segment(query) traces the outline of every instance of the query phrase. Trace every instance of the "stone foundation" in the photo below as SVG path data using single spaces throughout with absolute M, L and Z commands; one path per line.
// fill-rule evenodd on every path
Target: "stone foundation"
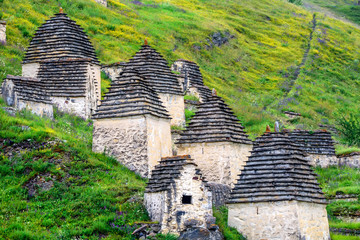
M 306 157 L 306 159 L 310 161 L 311 165 L 315 166 L 319 166 L 323 168 L 325 168 L 331 166 L 338 166 L 339 164 L 338 158 L 334 155 L 326 155 L 312 154 L 308 154 Z
M 22 76 L 25 77 L 29 77 L 36 78 L 38 75 L 40 67 L 40 64 L 38 63 L 27 63 L 22 65 Z
M 6 23 L 5 21 L 1 21 L 0 19 L 0 44 L 6 44 Z
M 165 234 L 170 233 L 177 235 L 182 231 L 186 229 L 185 223 L 191 221 L 198 227 L 206 227 L 206 218 L 213 215 L 212 214 L 211 194 L 203 184 L 202 179 L 194 179 L 196 171 L 196 166 L 192 165 L 185 165 L 181 175 L 175 182 L 172 186 L 171 191 L 164 191 L 152 193 L 145 193 L 144 202 L 152 221 L 158 221 L 161 225 L 161 232 Z M 192 196 L 192 204 L 183 204 L 182 199 L 183 195 Z
M 229 210 L 228 221 L 228 225 L 235 228 L 244 235 L 247 239 L 252 240 L 268 239 L 269 240 L 314 240 L 330 240 L 328 219 L 327 218 L 326 205 L 313 203 L 293 201 L 280 201 L 278 202 L 268 202 L 250 203 L 228 204 Z
M 100 119 L 94 121 L 93 148 L 93 152 L 105 153 L 116 158 L 120 163 L 144 177 L 148 177 L 152 168 L 160 161 L 161 157 L 171 156 L 171 137 L 169 120 L 162 119 L 149 116 L 138 116 L 136 117 L 132 117 L 117 119 Z
M 53 106 L 50 104 L 42 103 L 38 102 L 26 101 L 17 100 L 19 101 L 16 101 L 16 105 L 15 107 L 20 111 L 24 109 L 29 110 L 34 114 L 44 117 L 44 116 L 52 119 L 53 117 Z
M 217 142 L 213 143 L 201 143 L 181 144 L 177 144 L 177 154 L 182 155 L 188 154 L 191 155 L 195 162 L 201 170 L 206 180 L 212 182 L 224 184 L 230 186 L 236 183 L 238 176 L 245 165 L 252 149 L 252 145 L 240 144 L 229 142 Z
M 360 168 L 360 152 L 356 152 L 343 156 L 338 156 L 339 166 L 346 166 L 354 168 Z
M 163 105 L 169 113 L 172 119 L 171 120 L 171 125 L 184 126 L 185 124 L 185 116 L 184 112 L 185 110 L 184 97 L 180 95 L 168 94 L 166 94 L 160 93 L 159 96 L 163 104 Z

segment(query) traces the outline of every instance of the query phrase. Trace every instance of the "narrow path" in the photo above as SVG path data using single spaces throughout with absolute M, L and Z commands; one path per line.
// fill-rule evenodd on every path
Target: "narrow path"
M 293 87 L 299 76 L 301 71 L 301 69 L 305 64 L 308 58 L 308 55 L 311 48 L 311 44 L 313 37 L 314 32 L 317 26 L 317 22 L 316 15 L 314 12 L 313 17 L 313 18 L 311 22 L 312 24 L 311 30 L 306 48 L 301 62 L 296 68 L 292 76 L 290 77 L 289 82 L 290 84 L 288 89 L 285 93 L 283 97 L 285 99 L 286 99 L 288 95 L 293 88 Z M 280 104 L 282 101 L 284 100 L 280 100 Z
M 359 29 L 360 29 L 360 25 L 353 22 L 344 17 L 343 17 L 332 11 L 328 9 L 315 4 L 310 2 L 309 0 L 303 0 L 303 7 L 308 10 L 312 12 L 317 12 L 322 13 L 326 16 L 330 18 L 336 19 L 342 21 L 355 27 Z

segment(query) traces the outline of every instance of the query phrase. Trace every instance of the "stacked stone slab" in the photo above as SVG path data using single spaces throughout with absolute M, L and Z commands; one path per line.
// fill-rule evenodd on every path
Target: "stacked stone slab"
M 93 148 L 93 152 L 105 152 L 115 157 L 122 164 L 144 177 L 148 177 L 152 168 L 160 161 L 161 157 L 170 156 L 172 151 L 171 141 L 170 118 L 160 99 L 156 93 L 145 81 L 138 72 L 127 67 L 120 75 L 116 81 L 112 84 L 93 117 L 94 121 Z
M 207 218 L 212 216 L 211 194 L 207 189 L 205 182 L 201 174 L 193 160 L 188 156 L 173 156 L 175 157 L 162 158 L 161 162 L 153 170 L 145 191 L 144 199 L 146 207 L 152 220 L 161 223 L 161 232 L 178 234 L 186 229 L 186 222 L 190 221 L 197 224 L 197 227 L 206 227 Z
M 54 105 L 65 112 L 72 113 L 84 118 L 89 118 L 96 107 L 101 96 L 101 90 L 100 65 L 98 59 L 96 58 L 95 51 L 83 29 L 72 20 L 61 10 L 60 13 L 48 20 L 39 28 L 31 42 L 24 59 L 22 67 L 22 76 L 28 77 L 37 78 L 46 83 L 46 88 Z
M 199 167 L 208 181 L 229 185 L 236 182 L 237 177 L 248 158 L 252 147 L 252 143 L 245 132 L 243 127 L 233 112 L 224 102 L 219 96 L 210 96 L 205 103 L 201 103 L 195 115 L 191 120 L 188 127 L 183 132 L 176 143 L 178 150 L 178 154 L 189 154 L 194 157 L 196 163 Z
M 331 133 L 324 130 L 320 130 L 312 132 L 313 131 L 299 130 L 296 130 L 289 132 L 289 136 L 302 151 L 306 154 L 306 158 L 310 161 L 313 166 L 317 166 L 326 167 L 333 165 L 338 165 L 338 160 L 335 154 L 334 142 L 331 136 Z
M 232 190 L 228 203 L 229 211 L 228 222 L 230 226 L 235 227 L 249 239 L 297 239 L 330 239 L 328 222 L 326 208 L 326 201 L 317 181 L 316 176 L 311 167 L 311 165 L 305 157 L 304 153 L 286 133 L 267 133 L 256 139 L 252 153 L 235 186 Z
M 13 106 L 19 110 L 27 109 L 31 110 L 35 114 L 41 116 L 45 116 L 53 119 L 53 107 L 51 103 L 50 97 L 45 90 L 44 83 L 38 79 L 8 75 L 2 84 L 2 94 L 5 101 L 8 106 Z
M 141 48 L 126 65 L 135 69 L 143 76 L 146 81 L 158 94 L 165 107 L 169 113 L 171 117 L 171 125 L 184 125 L 185 121 L 184 110 L 184 99 L 182 91 L 178 81 L 176 75 L 172 73 L 170 69 L 166 60 L 162 56 L 162 55 L 145 43 Z
M 120 75 L 124 68 L 125 68 L 126 64 L 125 62 L 119 62 L 115 63 L 106 65 L 102 65 L 101 67 L 101 71 L 105 73 L 112 81 L 115 81 L 118 76 Z
M 175 71 L 180 72 L 180 76 L 179 80 L 183 89 L 183 91 L 195 96 L 199 98 L 201 102 L 207 101 L 205 100 L 212 95 L 211 91 L 208 87 L 204 85 L 203 80 L 203 78 L 199 68 L 197 64 L 191 61 L 182 59 L 178 59 L 172 66 L 172 70 Z
M 4 21 L 0 20 L 0 44 L 1 44 L 5 45 L 6 43 L 6 21 Z

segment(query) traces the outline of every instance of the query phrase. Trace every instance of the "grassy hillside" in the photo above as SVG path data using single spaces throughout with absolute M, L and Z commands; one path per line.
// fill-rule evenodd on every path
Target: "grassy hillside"
M 8 44 L 0 47 L 0 80 L 8 74 L 20 74 L 20 65 L 25 49 L 36 29 L 47 19 L 58 11 L 59 5 L 86 30 L 94 45 L 102 64 L 128 60 L 139 48 L 145 38 L 166 57 L 170 63 L 179 58 L 186 58 L 197 62 L 200 66 L 207 85 L 216 89 L 234 109 L 250 133 L 254 136 L 262 132 L 267 124 L 273 125 L 274 120 L 278 119 L 291 127 L 300 127 L 304 125 L 310 128 L 317 128 L 319 123 L 335 124 L 337 116 L 351 112 L 359 114 L 358 106 L 360 100 L 357 96 L 360 89 L 359 69 L 360 31 L 341 22 L 316 16 L 316 24 L 312 40 L 310 40 L 313 24 L 313 16 L 302 8 L 283 0 L 222 1 L 210 0 L 176 1 L 160 0 L 144 1 L 110 0 L 108 9 L 90 0 L 46 0 L 41 1 L 27 0 L 2 0 L 2 18 L 8 21 Z M 285 110 L 300 112 L 303 117 L 297 122 L 291 124 L 286 123 Z M 224 45 L 217 46 L 219 36 Z
M 340 16 L 344 17 L 354 22 L 355 23 L 360 24 L 360 5 L 358 5 L 358 0 L 310 0 L 310 2 L 314 3 L 322 7 L 324 7 L 332 11 Z

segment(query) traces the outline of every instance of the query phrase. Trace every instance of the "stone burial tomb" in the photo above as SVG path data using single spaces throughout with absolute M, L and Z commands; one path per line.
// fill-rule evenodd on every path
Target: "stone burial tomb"
M 184 232 L 189 228 L 199 228 L 210 236 L 211 234 L 207 226 L 215 223 L 212 215 L 211 192 L 209 192 L 201 173 L 191 156 L 178 156 L 162 158 L 159 164 L 155 166 L 152 172 L 147 185 L 145 189 L 144 202 L 152 221 L 157 221 L 161 226 L 161 233 L 170 233 L 178 235 Z M 201 238 L 204 239 L 211 239 L 209 238 Z
M 246 237 L 250 240 L 269 239 L 290 240 L 309 239 L 326 240 L 330 239 L 328 219 L 326 209 L 326 200 L 320 188 L 315 175 L 308 160 L 304 157 L 306 156 L 287 133 L 265 133 L 264 135 L 256 139 L 252 153 L 230 195 L 227 205 L 229 209 L 228 222 L 229 226 L 234 227 Z
M 47 93 L 44 87 L 44 83 L 36 78 L 32 78 L 8 75 L 2 84 L 2 95 L 7 105 L 12 106 L 20 110 L 27 109 L 31 109 L 32 113 L 45 117 L 53 118 L 53 107 L 51 102 L 50 97 Z
M 170 156 L 172 152 L 170 122 L 170 117 L 157 94 L 136 70 L 127 67 L 112 84 L 98 108 L 93 116 L 94 123 L 93 138 L 93 152 L 103 152 L 115 157 L 122 164 L 144 177 L 148 177 L 152 168 L 160 161 L 161 157 Z
M 191 61 L 182 59 L 178 59 L 180 60 L 175 61 L 171 67 L 172 70 L 180 73 L 179 81 L 182 87 L 183 92 L 192 95 L 196 96 L 202 102 L 206 101 L 206 99 L 212 95 L 212 91 L 208 87 L 204 85 L 203 78 L 198 65 Z
M 101 67 L 101 71 L 105 73 L 112 81 L 115 81 L 116 79 L 121 73 L 125 67 L 126 66 L 126 62 L 119 62 L 115 63 L 106 65 L 102 65 Z
M 164 105 L 171 117 L 171 125 L 185 125 L 184 102 L 184 95 L 182 91 L 176 75 L 172 73 L 170 68 L 167 62 L 162 55 L 145 43 L 141 48 L 132 58 L 127 64 L 127 66 L 131 67 L 138 71 L 148 84 L 156 91 Z
M 313 131 L 299 130 L 294 130 L 288 133 L 289 136 L 301 150 L 305 153 L 307 158 L 313 166 L 319 166 L 325 168 L 334 165 L 338 165 L 338 160 L 336 156 L 335 151 L 334 142 L 332 138 L 331 133 L 324 130 Z
M 77 115 L 84 118 L 89 118 L 98 105 L 101 95 L 100 65 L 95 53 L 95 51 L 83 29 L 73 21 L 60 9 L 60 12 L 45 22 L 36 32 L 26 52 L 22 67 L 22 76 L 27 77 L 36 78 L 44 83 L 44 90 L 50 95 L 50 99 L 53 105 L 59 108 L 61 111 Z
M 208 181 L 223 184 L 230 186 L 236 182 L 237 175 L 240 174 L 241 170 L 245 164 L 252 148 L 252 143 L 238 119 L 233 112 L 224 102 L 219 96 L 211 96 L 205 102 L 198 106 L 198 110 L 195 115 L 191 120 L 186 130 L 181 133 L 179 138 L 176 143 L 177 151 L 179 155 L 189 154 L 195 159 L 195 163 L 197 164 Z

